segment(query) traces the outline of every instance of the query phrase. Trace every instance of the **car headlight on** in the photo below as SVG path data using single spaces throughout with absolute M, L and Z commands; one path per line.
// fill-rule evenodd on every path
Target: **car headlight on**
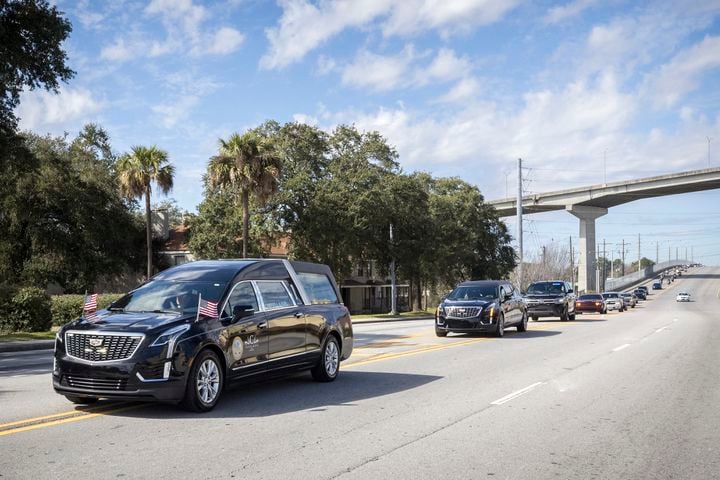
M 167 356 L 169 358 L 171 357 L 174 350 L 174 347 L 177 340 L 182 334 L 190 329 L 190 324 L 184 324 L 169 329 L 161 334 L 151 345 L 152 347 L 159 346 L 168 345 Z
M 488 316 L 491 318 L 494 318 L 496 310 L 497 310 L 497 306 L 496 302 L 491 304 L 484 307 L 484 311 L 488 312 Z

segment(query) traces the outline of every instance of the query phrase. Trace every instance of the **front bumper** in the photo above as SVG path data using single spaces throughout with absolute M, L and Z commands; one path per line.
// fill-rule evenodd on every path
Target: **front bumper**
M 528 316 L 533 317 L 558 317 L 562 315 L 564 311 L 565 307 L 564 303 L 559 304 L 555 303 L 527 303 L 527 310 Z
M 90 362 L 67 355 L 63 348 L 58 348 L 56 343 L 55 362 L 52 376 L 54 389 L 58 394 L 67 395 L 88 396 L 101 398 L 135 400 L 155 400 L 165 402 L 176 402 L 182 399 L 185 391 L 187 363 L 183 354 L 176 352 L 174 359 L 167 359 L 148 349 L 140 348 L 131 358 L 119 361 L 97 362 Z
M 622 306 L 621 304 L 617 303 L 608 303 L 606 307 L 606 308 L 608 311 L 615 310 L 621 310 Z
M 497 319 L 482 318 L 478 317 L 467 319 L 456 319 L 452 318 L 438 317 L 436 320 L 436 329 L 440 331 L 449 332 L 467 333 L 494 332 L 497 328 Z

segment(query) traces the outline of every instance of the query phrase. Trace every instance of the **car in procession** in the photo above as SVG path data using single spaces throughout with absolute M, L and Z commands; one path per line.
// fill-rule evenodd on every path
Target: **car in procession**
M 226 386 L 309 369 L 314 379 L 323 382 L 333 381 L 338 375 L 341 361 L 349 358 L 353 349 L 353 331 L 349 311 L 342 303 L 340 293 L 330 269 L 325 265 L 274 259 L 246 259 L 191 262 L 162 271 L 102 311 L 89 310 L 80 318 L 64 326 L 56 335 L 53 374 L 53 389 L 75 403 L 94 403 L 100 398 L 146 400 L 180 403 L 190 411 L 207 411 L 214 408 Z
M 540 281 L 531 283 L 528 287 L 527 292 L 523 297 L 527 306 L 528 315 L 535 321 L 542 317 L 559 317 L 562 321 L 575 320 L 576 297 L 573 291 L 572 286 L 569 282 L 554 280 L 556 281 Z
M 676 302 L 690 302 L 690 294 L 686 292 L 681 292 L 677 294 L 676 298 Z
M 583 294 L 578 297 L 575 307 L 576 314 L 589 313 L 596 313 L 603 314 L 607 313 L 607 308 L 605 300 L 601 294 Z
M 605 301 L 607 311 L 616 310 L 622 312 L 626 310 L 626 306 L 624 301 L 620 293 L 616 292 L 604 292 L 601 294 Z
M 634 309 L 637 304 L 638 300 L 638 299 L 633 292 L 623 292 L 620 294 L 623 300 L 626 307 L 628 306 Z
M 527 328 L 528 315 L 524 301 L 520 293 L 510 282 L 497 280 L 485 280 L 481 281 L 468 281 L 461 283 L 447 295 L 437 307 L 435 317 L 435 332 L 438 337 L 445 337 L 449 332 L 464 333 L 490 332 L 499 337 L 503 337 L 505 328 L 515 326 L 519 332 L 524 332 Z

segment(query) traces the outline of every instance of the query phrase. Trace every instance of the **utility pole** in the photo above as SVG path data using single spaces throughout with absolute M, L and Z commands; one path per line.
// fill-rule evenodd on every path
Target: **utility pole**
M 690 257 L 691 263 L 694 263 L 694 248 L 695 247 L 691 246 L 691 259 Z
M 677 261 L 679 258 L 679 247 L 676 246 L 676 256 L 675 260 Z
M 572 238 L 570 235 L 569 239 L 570 253 L 570 261 L 571 279 L 571 283 L 573 290 L 575 290 L 574 275 L 574 260 Z
M 659 241 L 657 241 L 656 244 L 656 264 L 659 264 Z
M 671 246 L 668 246 L 668 262 L 670 262 L 672 260 L 671 255 Z
M 638 273 L 641 269 L 642 267 L 641 258 L 642 260 L 641 253 L 641 241 L 640 234 L 638 234 Z
M 606 267 L 607 260 L 606 251 L 606 242 L 604 238 L 603 240 L 603 252 L 602 273 L 602 290 L 605 291 L 605 286 L 607 278 Z
M 397 288 L 396 269 L 396 265 L 394 255 L 393 256 L 390 267 L 391 279 L 391 315 L 398 315 L 397 306 Z M 390 243 L 391 248 L 393 248 L 394 240 L 393 224 L 391 222 L 389 231 Z
M 688 249 L 686 245 L 685 249 L 685 253 L 684 260 L 687 260 L 688 256 Z
M 622 241 L 622 255 L 621 262 L 622 260 L 621 271 L 621 277 L 625 275 L 625 243 L 623 238 Z
M 611 252 L 610 273 L 610 277 L 611 279 L 614 278 L 614 256 L 615 250 L 611 248 Z
M 522 291 L 524 291 L 523 275 L 523 238 L 522 209 L 522 159 L 518 157 L 518 182 L 517 189 L 516 212 L 517 220 L 518 242 L 518 254 L 519 258 L 518 279 L 518 287 Z

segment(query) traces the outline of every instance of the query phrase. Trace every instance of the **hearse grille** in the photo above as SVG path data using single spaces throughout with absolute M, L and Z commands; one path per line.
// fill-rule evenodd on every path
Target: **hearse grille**
M 481 307 L 462 307 L 452 306 L 450 307 L 445 307 L 446 313 L 446 317 L 451 318 L 461 318 L 459 319 L 477 317 L 481 311 Z
M 63 378 L 63 383 L 70 387 L 94 390 L 123 391 L 127 389 L 127 378 L 99 378 L 83 377 L 71 375 L 65 375 Z
M 68 355 L 80 359 L 93 362 L 114 361 L 124 360 L 130 358 L 134 353 L 138 347 L 142 339 L 142 335 L 98 334 L 74 332 L 68 332 L 66 335 L 66 350 Z

